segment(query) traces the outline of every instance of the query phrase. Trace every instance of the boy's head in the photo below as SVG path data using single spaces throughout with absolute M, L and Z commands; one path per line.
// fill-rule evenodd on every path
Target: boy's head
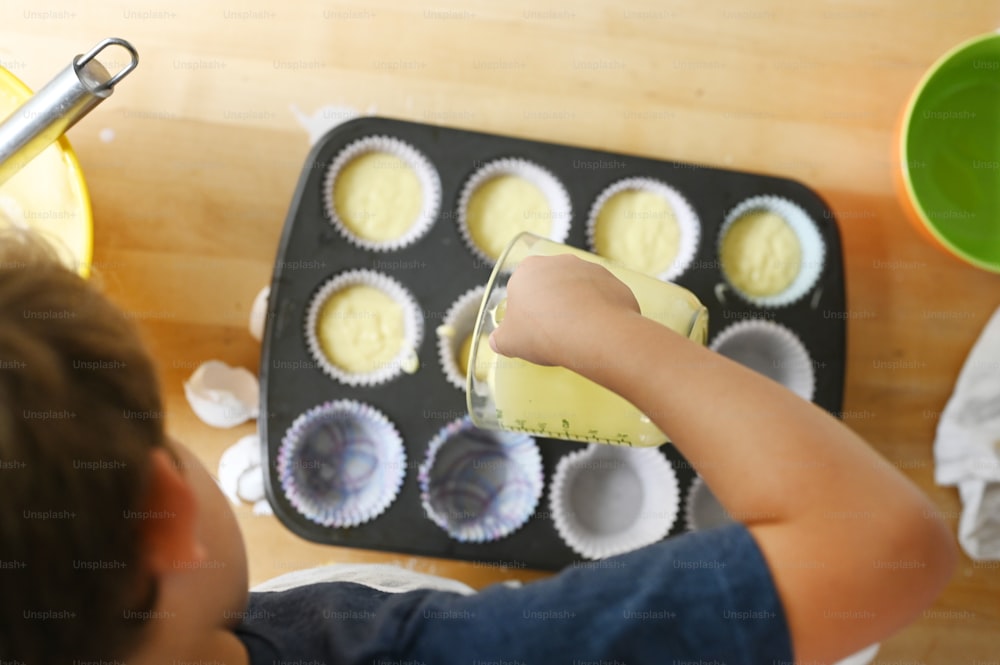
M 155 370 L 131 322 L 88 283 L 60 265 L 48 249 L 30 236 L 13 233 L 0 238 L 0 564 L 0 652 L 8 659 L 29 663 L 71 662 L 100 656 L 122 658 L 137 648 L 163 600 L 164 588 L 173 584 L 171 565 L 179 577 L 190 572 L 178 563 L 196 561 L 213 549 L 199 540 L 204 514 L 221 514 L 217 505 L 204 508 L 202 490 L 194 486 L 177 450 L 167 442 Z

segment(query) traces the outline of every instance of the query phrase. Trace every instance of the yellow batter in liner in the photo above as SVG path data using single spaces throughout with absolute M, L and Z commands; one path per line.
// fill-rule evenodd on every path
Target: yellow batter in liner
M 386 242 L 398 239 L 406 234 L 417 220 L 422 206 L 423 194 L 419 179 L 412 167 L 400 158 L 386 152 L 367 152 L 354 158 L 337 174 L 333 187 L 333 199 L 337 215 L 349 231 L 359 238 L 374 242 Z
M 733 285 L 750 296 L 766 297 L 781 293 L 793 283 L 801 268 L 801 247 L 795 232 L 781 216 L 769 210 L 751 210 L 733 222 L 723 238 L 720 254 L 723 270 Z
M 680 241 L 680 228 L 673 209 L 667 199 L 652 191 L 636 189 L 626 189 L 611 196 L 601 208 L 594 223 L 593 238 L 596 253 L 631 269 L 655 276 L 664 272 L 670 267 L 677 255 Z
M 549 236 L 552 228 L 552 211 L 544 194 L 536 185 L 525 179 L 514 175 L 500 175 L 490 179 L 478 186 L 469 199 L 466 214 L 468 232 L 474 244 L 489 257 L 496 260 L 512 238 L 525 230 L 541 236 Z
M 320 348 L 330 362 L 345 371 L 351 373 L 366 373 L 378 370 L 394 360 L 399 354 L 405 339 L 404 307 L 385 292 L 375 287 L 364 285 L 354 285 L 334 292 L 322 306 L 317 317 L 316 332 Z

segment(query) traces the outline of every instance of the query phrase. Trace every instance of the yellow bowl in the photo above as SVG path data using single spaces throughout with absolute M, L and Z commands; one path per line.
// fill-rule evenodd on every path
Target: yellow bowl
M 51 242 L 65 263 L 85 278 L 90 274 L 93 245 L 93 219 L 89 195 L 80 165 L 68 140 L 63 136 L 40 153 L 29 163 L 0 187 L 0 220 L 17 225 L 28 225 Z M 0 120 L 5 119 L 21 104 L 32 96 L 31 91 L 21 80 L 0 66 Z

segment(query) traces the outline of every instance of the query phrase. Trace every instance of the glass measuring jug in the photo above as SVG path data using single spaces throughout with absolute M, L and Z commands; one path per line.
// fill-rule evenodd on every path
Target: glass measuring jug
M 644 316 L 660 323 L 701 344 L 706 342 L 708 312 L 694 295 L 682 287 L 621 267 L 593 254 L 528 233 L 522 233 L 513 239 L 499 259 L 489 279 L 473 332 L 473 340 L 467 372 L 466 392 L 468 411 L 475 425 L 482 428 L 518 431 L 545 437 L 618 445 L 645 447 L 659 446 L 669 439 L 649 418 L 619 395 L 565 368 L 536 365 L 520 359 L 498 356 L 489 347 L 488 336 L 499 324 L 503 314 L 506 283 L 516 266 L 527 257 L 571 254 L 604 266 L 632 291 Z

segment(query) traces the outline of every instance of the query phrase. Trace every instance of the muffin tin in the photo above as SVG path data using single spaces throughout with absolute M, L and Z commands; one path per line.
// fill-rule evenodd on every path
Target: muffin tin
M 808 353 L 813 382 L 812 401 L 837 416 L 841 410 L 845 364 L 845 290 L 839 232 L 832 212 L 815 192 L 793 180 L 367 116 L 335 127 L 316 144 L 306 161 L 283 230 L 273 273 L 261 359 L 261 415 L 258 426 L 268 462 L 265 477 L 268 498 L 278 518 L 295 533 L 314 542 L 475 561 L 488 566 L 558 569 L 583 558 L 561 539 L 549 510 L 550 485 L 560 458 L 587 445 L 536 437 L 544 478 L 543 494 L 529 520 L 507 536 L 487 542 L 458 542 L 430 518 L 421 502 L 420 469 L 432 441 L 445 428 L 466 415 L 465 394 L 449 381 L 439 359 L 436 329 L 459 296 L 487 282 L 493 264 L 471 250 L 459 229 L 459 203 L 469 179 L 484 166 L 500 159 L 526 160 L 551 172 L 568 192 L 572 213 L 566 244 L 588 249 L 586 223 L 594 202 L 605 189 L 626 178 L 652 178 L 677 190 L 694 209 L 701 226 L 693 261 L 671 280 L 691 290 L 709 310 L 709 341 L 741 321 L 762 319 L 790 330 Z M 282 489 L 278 456 L 283 438 L 298 417 L 321 404 L 338 400 L 355 400 L 379 410 L 399 430 L 405 451 L 405 473 L 398 495 L 378 517 L 352 527 L 327 527 L 306 518 L 294 507 Z M 350 270 L 373 270 L 403 284 L 422 309 L 424 333 L 416 351 L 420 367 L 414 374 L 403 373 L 376 385 L 351 386 L 328 375 L 312 355 L 304 332 L 311 302 L 325 283 Z M 440 205 L 433 223 L 416 239 L 399 249 L 366 249 L 348 241 L 325 213 L 328 168 L 346 147 L 359 140 L 382 136 L 398 140 L 416 149 L 437 173 Z M 824 247 L 823 267 L 814 286 L 794 302 L 776 307 L 756 305 L 734 291 L 722 274 L 718 252 L 719 234 L 728 215 L 744 201 L 759 196 L 775 196 L 795 203 L 813 220 Z M 686 496 L 696 474 L 670 443 L 656 449 L 674 467 L 679 497 L 679 515 L 684 515 Z M 684 518 L 674 519 L 667 538 L 685 532 Z

